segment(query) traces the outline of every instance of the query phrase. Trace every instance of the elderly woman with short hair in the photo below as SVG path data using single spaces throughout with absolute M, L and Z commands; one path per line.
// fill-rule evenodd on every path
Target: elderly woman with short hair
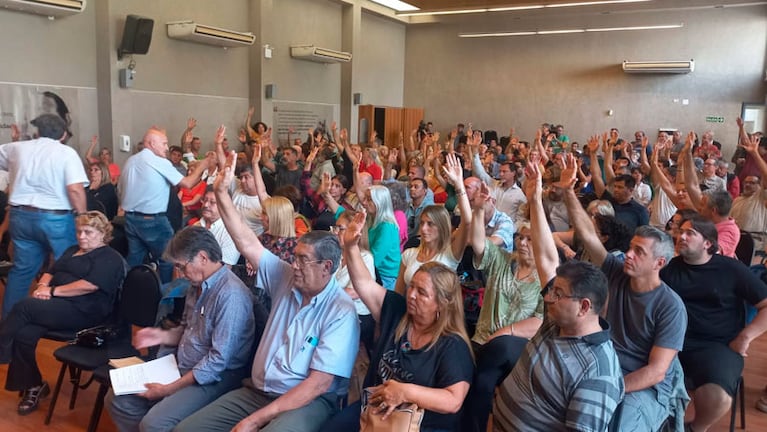
M 35 357 L 35 349 L 38 341 L 48 330 L 77 330 L 97 325 L 105 321 L 112 312 L 119 287 L 125 275 L 125 264 L 120 254 L 108 246 L 112 232 L 112 225 L 101 212 L 90 211 L 76 218 L 77 245 L 70 247 L 52 266 L 50 270 L 42 275 L 32 295 L 16 304 L 9 314 L 0 323 L 0 364 L 10 363 L 5 386 L 6 390 L 22 392 L 22 398 L 18 406 L 18 414 L 27 415 L 36 409 L 40 398 L 45 397 L 49 392 L 48 384 L 43 381 Z

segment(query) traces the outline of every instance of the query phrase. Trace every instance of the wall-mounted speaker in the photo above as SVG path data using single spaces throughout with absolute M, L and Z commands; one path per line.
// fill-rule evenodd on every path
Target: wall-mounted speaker
M 150 46 L 154 22 L 152 19 L 134 15 L 128 15 L 126 21 L 120 46 L 118 49 L 118 60 L 127 54 L 147 54 Z
M 353 105 L 360 105 L 362 101 L 362 94 L 360 93 L 354 93 L 353 96 Z
M 266 84 L 265 86 L 265 90 L 264 94 L 266 99 L 271 99 L 275 97 L 276 95 L 276 89 L 277 91 L 276 85 L 272 84 Z

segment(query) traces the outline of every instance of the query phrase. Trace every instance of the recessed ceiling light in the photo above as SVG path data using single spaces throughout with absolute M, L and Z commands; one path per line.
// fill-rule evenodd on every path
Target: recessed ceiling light
M 395 10 L 399 12 L 420 10 L 419 8 L 408 3 L 398 0 L 370 0 L 373 2 Z
M 545 35 L 593 32 L 629 31 L 646 30 L 656 30 L 680 28 L 685 27 L 682 22 L 677 24 L 668 24 L 639 26 L 621 27 L 599 28 L 571 29 L 559 29 L 532 31 L 506 32 L 467 33 L 461 33 L 457 36 L 463 38 L 502 37 L 509 36 Z

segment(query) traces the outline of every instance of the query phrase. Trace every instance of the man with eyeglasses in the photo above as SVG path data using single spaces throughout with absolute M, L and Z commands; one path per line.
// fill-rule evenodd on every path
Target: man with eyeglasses
M 664 232 L 648 225 L 638 226 L 623 260 L 607 252 L 590 218 L 581 205 L 573 189 L 577 168 L 574 160 L 569 159 L 560 184 L 565 191 L 565 202 L 578 239 L 582 242 L 593 263 L 601 268 L 608 280 L 610 300 L 606 315 L 612 331 L 612 338 L 624 375 L 626 395 L 623 402 L 622 414 L 618 420 L 619 430 L 658 430 L 671 413 L 681 423 L 683 416 L 683 403 L 680 412 L 674 410 L 678 407 L 676 391 L 684 398 L 680 368 L 677 359 L 677 354 L 683 347 L 687 318 L 684 305 L 678 295 L 660 279 L 659 272 L 673 256 L 674 248 L 672 239 Z
M 242 388 L 229 392 L 178 425 L 175 430 L 180 432 L 246 430 L 278 431 L 289 430 L 316 431 L 338 408 L 338 400 L 348 392 L 349 380 L 358 349 L 359 333 L 358 317 L 352 300 L 333 277 L 342 256 L 338 238 L 329 232 L 313 231 L 301 237 L 295 249 L 295 263 L 289 265 L 267 250 L 239 216 L 228 193 L 229 186 L 233 179 L 232 165 L 236 156 L 232 151 L 215 184 L 215 193 L 222 218 L 239 251 L 256 268 L 256 283 L 271 296 L 273 305 L 262 339 L 254 358 L 251 377 Z
M 610 326 L 599 317 L 607 298 L 607 281 L 601 271 L 589 263 L 573 261 L 558 267 L 559 259 L 541 201 L 542 187 L 538 160 L 535 156 L 527 165 L 524 189 L 531 208 L 531 222 L 533 250 L 540 280 L 549 281 L 544 299 L 546 306 L 544 322 L 528 345 L 512 371 L 499 388 L 494 402 L 493 413 L 494 431 L 530 430 L 533 424 L 536 430 L 582 430 L 605 431 L 623 395 L 624 387 L 623 378 L 617 356 L 610 338 Z
M 741 141 L 741 147 L 748 153 L 758 166 L 761 177 L 754 175 L 748 175 L 743 178 L 741 195 L 733 200 L 731 215 L 741 230 L 751 233 L 756 243 L 755 250 L 763 250 L 765 235 L 767 231 L 767 163 L 760 155 L 759 150 L 761 144 L 759 138 L 746 138 Z M 765 147 L 767 147 L 767 139 L 764 139 Z
M 177 423 L 230 390 L 237 388 L 248 372 L 247 367 L 255 339 L 255 331 L 252 295 L 248 289 L 222 262 L 222 251 L 211 232 L 202 227 L 192 226 L 180 231 L 169 242 L 163 256 L 192 283 L 186 295 L 182 324 L 169 330 L 157 327 L 143 328 L 136 333 L 133 342 L 137 349 L 160 345 L 159 357 L 172 353 L 176 355 L 177 362 L 182 376 L 177 380 L 168 384 L 149 383 L 145 392 L 135 395 L 116 396 L 110 391 L 106 404 L 119 431 L 154 430 L 171 430 Z

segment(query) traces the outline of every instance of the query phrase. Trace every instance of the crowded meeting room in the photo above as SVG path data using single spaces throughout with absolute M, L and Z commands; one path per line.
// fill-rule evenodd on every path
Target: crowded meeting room
M 0 409 L 0 431 L 97 432 L 332 432 L 767 431 L 767 135 L 767 0 L 0 0 L 0 229 Z

